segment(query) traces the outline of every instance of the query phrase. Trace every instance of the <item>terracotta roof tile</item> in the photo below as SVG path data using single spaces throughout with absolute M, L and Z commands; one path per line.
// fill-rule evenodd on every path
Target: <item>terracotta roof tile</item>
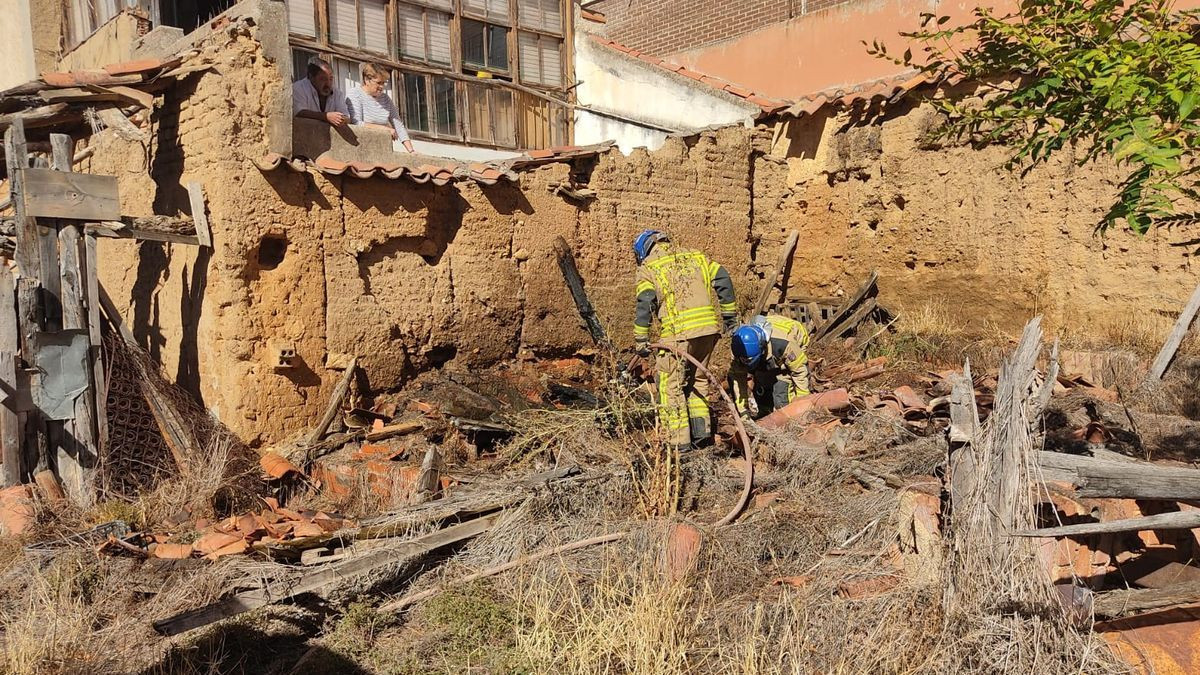
M 697 82 L 744 100 L 757 106 L 765 113 L 770 113 L 789 106 L 791 102 L 773 99 L 756 93 L 749 89 L 710 75 L 689 69 L 682 65 L 663 60 L 599 36 L 590 36 L 596 43 L 623 53 L 654 66 L 679 74 Z
M 543 149 L 541 150 L 531 150 L 526 153 L 531 159 L 544 159 L 553 157 L 555 155 L 555 151 L 551 149 Z
M 103 68 L 110 75 L 120 75 L 127 74 L 142 73 L 161 69 L 164 65 L 164 61 L 157 59 L 142 59 L 121 63 L 108 65 Z
M 583 19 L 599 23 L 606 23 L 606 16 L 602 13 L 587 9 L 582 9 L 581 14 Z
M 805 97 L 784 111 L 784 114 L 797 117 L 814 114 L 827 105 L 835 104 L 841 107 L 848 108 L 871 103 L 877 100 L 891 102 L 919 87 L 930 83 L 925 74 L 908 71 L 900 74 L 879 80 L 862 83 L 849 88 L 843 87 L 831 88 Z

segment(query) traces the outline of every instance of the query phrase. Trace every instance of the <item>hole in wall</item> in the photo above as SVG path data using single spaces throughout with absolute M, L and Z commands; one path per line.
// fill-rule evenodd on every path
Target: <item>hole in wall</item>
M 267 235 L 260 242 L 257 254 L 257 262 L 260 269 L 267 270 L 276 269 L 284 260 L 289 242 L 284 235 Z

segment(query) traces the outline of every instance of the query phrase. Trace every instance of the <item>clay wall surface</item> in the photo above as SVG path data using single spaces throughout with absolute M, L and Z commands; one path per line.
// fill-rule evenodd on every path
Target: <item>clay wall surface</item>
M 1004 168 L 1005 147 L 977 149 L 933 143 L 927 133 L 941 121 L 930 105 L 893 112 L 885 121 L 862 125 L 848 116 L 807 118 L 793 123 L 771 155 L 760 156 L 755 163 L 755 231 L 766 240 L 780 242 L 791 227 L 801 232 L 794 268 L 797 291 L 819 294 L 853 290 L 876 268 L 880 273 L 881 304 L 893 310 L 916 309 L 933 300 L 979 329 L 1017 330 L 1033 314 L 1045 314 L 1050 325 L 1077 334 L 1104 335 L 1110 328 L 1148 320 L 1172 320 L 1196 284 L 1196 269 L 1191 266 L 1196 247 L 1182 244 L 1196 237 L 1195 227 L 1159 228 L 1142 237 L 1116 226 L 1100 236 L 1095 229 L 1114 199 L 1122 173 L 1108 164 L 1077 166 L 1068 153 L 1022 177 Z

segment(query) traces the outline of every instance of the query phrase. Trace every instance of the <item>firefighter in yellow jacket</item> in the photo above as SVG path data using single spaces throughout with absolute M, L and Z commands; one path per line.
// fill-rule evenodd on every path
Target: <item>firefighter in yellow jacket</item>
M 637 262 L 636 311 L 634 326 L 635 344 L 639 355 L 649 357 L 651 319 L 657 314 L 659 321 L 659 340 L 679 347 L 702 363 L 707 362 L 722 331 L 731 331 L 736 324 L 736 305 L 732 281 L 727 271 L 702 253 L 675 247 L 665 233 L 655 230 L 647 230 L 638 235 L 633 246 Z M 656 356 L 656 393 L 659 421 L 668 434 L 669 441 L 678 451 L 687 449 L 694 443 L 702 443 L 712 436 L 709 402 L 709 382 L 690 362 L 668 350 L 659 350 Z M 713 302 L 714 292 L 719 303 L 719 313 Z
M 760 417 L 785 406 L 796 398 L 810 393 L 807 351 L 810 336 L 802 323 L 777 314 L 756 317 L 733 332 L 731 343 L 734 358 L 730 372 L 736 404 L 740 413 L 745 415 L 750 413 L 750 390 L 747 379 L 753 378 L 753 395 Z

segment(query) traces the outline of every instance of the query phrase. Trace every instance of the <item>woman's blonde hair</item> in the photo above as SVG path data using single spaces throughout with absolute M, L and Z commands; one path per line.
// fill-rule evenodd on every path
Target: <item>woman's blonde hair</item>
M 386 82 L 389 77 L 388 71 L 382 67 L 372 63 L 364 63 L 361 68 L 361 73 L 363 80 L 380 81 Z

